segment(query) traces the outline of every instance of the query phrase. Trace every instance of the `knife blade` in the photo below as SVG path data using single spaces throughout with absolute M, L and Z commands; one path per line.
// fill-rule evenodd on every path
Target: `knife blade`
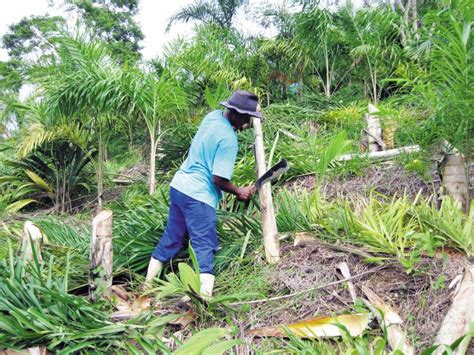
M 287 159 L 282 158 L 279 162 L 272 167 L 266 172 L 256 181 L 254 185 L 257 190 L 259 189 L 266 183 L 273 180 L 281 175 L 287 171 L 290 167 L 289 163 L 285 160 Z

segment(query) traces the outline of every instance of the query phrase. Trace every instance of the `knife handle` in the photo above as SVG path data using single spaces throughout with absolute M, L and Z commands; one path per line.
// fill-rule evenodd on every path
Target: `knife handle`
M 252 197 L 248 200 L 244 202 L 244 210 L 248 209 L 250 202 L 253 200 L 254 196 L 253 194 Z M 255 184 L 254 183 L 253 187 L 255 190 L 254 194 L 258 192 L 258 190 Z

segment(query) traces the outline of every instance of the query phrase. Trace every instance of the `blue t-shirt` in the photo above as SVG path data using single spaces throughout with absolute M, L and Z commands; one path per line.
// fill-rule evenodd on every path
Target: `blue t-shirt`
M 186 159 L 174 176 L 170 186 L 183 193 L 197 200 L 205 203 L 216 209 L 222 196 L 222 191 L 212 182 L 212 176 L 215 175 L 230 180 L 232 176 L 238 149 L 237 137 L 230 123 L 221 110 L 215 110 L 207 115 L 203 120 L 196 134 L 193 139 L 188 155 Z

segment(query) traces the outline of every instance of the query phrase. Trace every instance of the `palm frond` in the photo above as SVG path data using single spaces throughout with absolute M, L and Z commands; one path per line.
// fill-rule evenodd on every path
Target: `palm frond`
M 205 23 L 210 23 L 218 20 L 218 13 L 216 8 L 213 4 L 206 0 L 199 0 L 194 3 L 187 5 L 181 9 L 176 13 L 169 19 L 167 24 L 166 31 L 169 31 L 173 24 L 178 22 L 201 21 Z

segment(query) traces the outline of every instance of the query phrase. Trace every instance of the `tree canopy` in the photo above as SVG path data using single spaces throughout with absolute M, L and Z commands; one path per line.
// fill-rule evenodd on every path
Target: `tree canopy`
M 121 63 L 131 62 L 135 62 L 141 58 L 141 47 L 140 43 L 144 37 L 143 33 L 134 17 L 137 13 L 139 9 L 139 4 L 138 0 L 68 0 L 71 10 L 75 10 L 79 13 L 85 24 L 91 30 L 93 34 L 98 36 L 103 40 L 107 42 L 113 56 Z

